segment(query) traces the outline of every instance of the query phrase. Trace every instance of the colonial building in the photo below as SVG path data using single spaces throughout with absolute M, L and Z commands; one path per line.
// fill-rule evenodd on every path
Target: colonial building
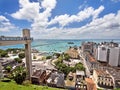
M 93 72 L 93 76 L 94 80 L 98 87 L 110 89 L 113 89 L 114 85 L 114 83 L 113 79 L 109 73 L 107 71 L 103 70 L 96 70 L 96 68 Z
M 76 74 L 76 81 L 75 86 L 76 90 L 87 90 L 87 86 L 85 80 L 85 72 L 83 71 L 78 71 L 77 69 Z
M 62 73 L 56 72 L 58 71 L 53 71 L 50 76 L 46 81 L 46 83 L 48 86 L 57 87 L 64 88 L 65 84 L 64 79 L 64 74 Z
M 107 68 L 107 70 L 110 74 L 112 77 L 114 81 L 114 85 L 115 83 L 114 88 L 120 88 L 120 72 L 119 68 L 109 68 L 111 67 Z
M 47 78 L 49 75 L 50 73 L 51 75 L 50 71 L 49 74 L 45 71 L 47 70 L 37 70 L 34 72 L 33 73 L 32 77 L 31 75 L 31 80 L 33 84 L 45 84 L 47 82 L 45 82 Z

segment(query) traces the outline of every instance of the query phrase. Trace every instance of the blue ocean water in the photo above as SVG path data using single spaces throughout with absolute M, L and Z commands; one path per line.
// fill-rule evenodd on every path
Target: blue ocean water
M 34 40 L 31 44 L 32 48 L 35 49 L 39 50 L 41 52 L 45 52 L 49 53 L 54 52 L 63 52 L 67 50 L 70 46 L 81 46 L 82 41 L 83 42 L 85 42 L 89 41 L 90 43 L 90 41 L 98 43 L 106 41 L 107 42 L 113 41 L 119 43 L 120 45 L 120 39 L 116 39 L 112 40 L 108 39 L 89 39 L 75 40 L 66 40 L 68 39 L 63 40 L 49 39 L 42 39 L 38 40 Z M 0 49 L 15 48 L 24 48 L 24 45 L 19 44 L 17 45 L 4 46 L 0 46 Z M 75 44 L 68 44 L 68 42 L 72 42 Z

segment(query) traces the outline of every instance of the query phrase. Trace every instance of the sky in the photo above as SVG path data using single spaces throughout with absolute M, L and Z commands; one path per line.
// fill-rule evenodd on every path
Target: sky
M 120 39 L 120 0 L 0 0 L 0 37 L 1 35 L 8 36 L 21 36 L 22 34 L 22 29 L 26 28 L 30 29 L 31 35 L 33 38 L 38 39 Z

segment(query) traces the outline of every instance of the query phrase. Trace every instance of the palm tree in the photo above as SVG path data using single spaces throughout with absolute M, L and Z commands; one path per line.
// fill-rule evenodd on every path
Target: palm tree
M 22 84 L 26 77 L 26 72 L 25 68 L 21 67 L 23 66 L 18 66 L 13 72 L 13 77 L 17 84 Z

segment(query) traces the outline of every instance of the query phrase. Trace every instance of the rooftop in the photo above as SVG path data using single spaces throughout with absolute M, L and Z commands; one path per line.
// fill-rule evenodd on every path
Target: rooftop
M 87 56 L 89 57 L 89 61 L 92 62 L 97 62 L 95 58 L 92 56 L 91 56 L 89 52 L 86 52 Z
M 85 80 L 87 84 L 87 90 L 97 90 L 96 86 L 92 79 L 90 78 L 85 78 Z
M 79 54 L 77 50 L 75 48 L 71 47 L 72 48 L 68 48 L 70 49 L 65 52 L 71 57 L 74 58 L 78 58 Z
M 84 76 L 85 74 L 85 72 L 83 71 L 78 71 L 77 69 L 76 74 L 76 75 L 80 75 Z
M 115 80 L 120 80 L 120 70 L 117 70 L 109 67 L 108 69 L 107 67 L 107 71 L 113 76 Z
M 110 77 L 110 74 L 108 73 L 104 70 L 99 70 L 101 69 L 97 70 L 95 68 L 95 70 L 97 74 L 97 75 L 102 76 L 106 76 Z

